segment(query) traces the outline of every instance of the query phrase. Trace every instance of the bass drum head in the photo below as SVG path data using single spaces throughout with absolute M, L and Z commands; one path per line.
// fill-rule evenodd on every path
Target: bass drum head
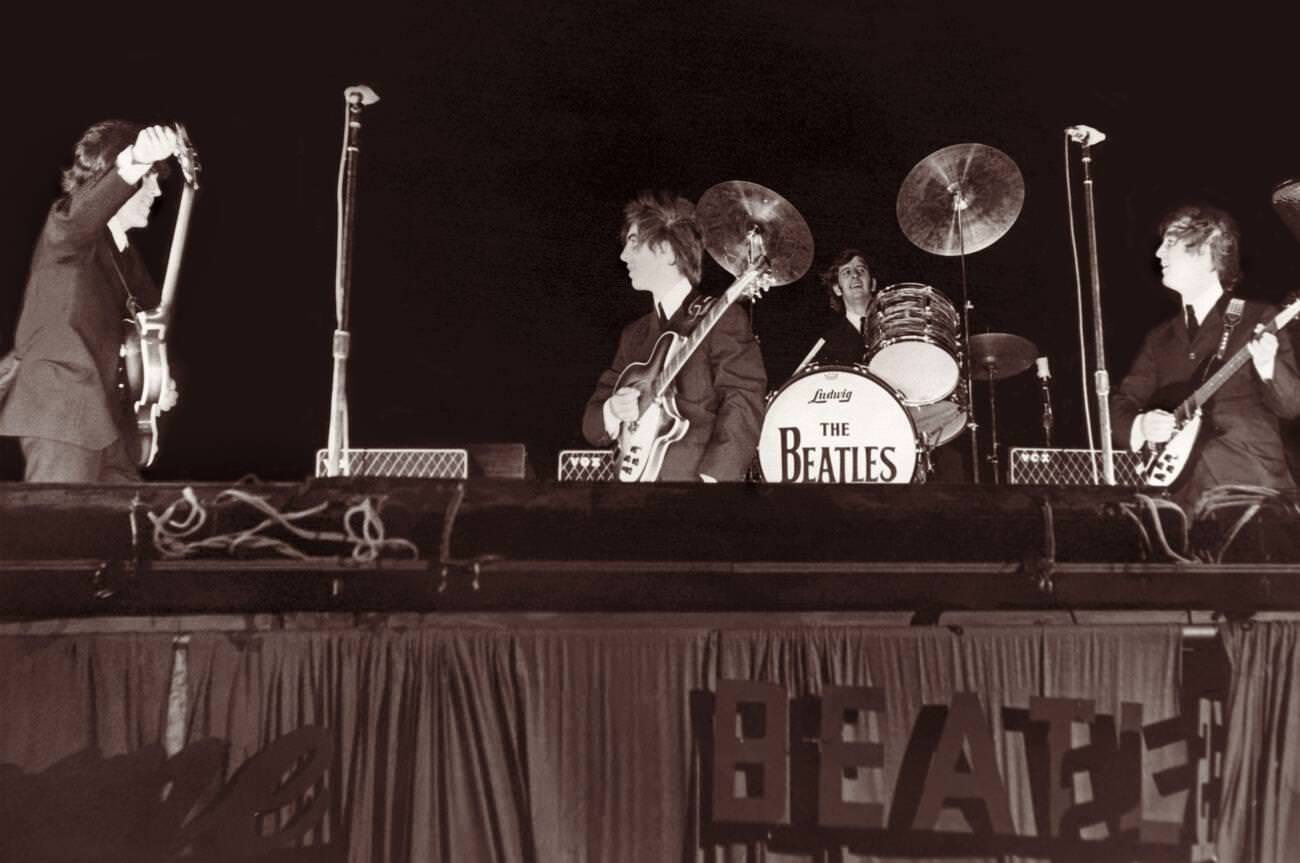
M 889 386 L 859 366 L 814 366 L 805 369 L 782 386 L 768 404 L 760 436 L 758 451 L 762 476 L 767 482 L 794 483 L 851 483 L 904 484 L 912 482 L 917 470 L 916 432 L 912 418 Z

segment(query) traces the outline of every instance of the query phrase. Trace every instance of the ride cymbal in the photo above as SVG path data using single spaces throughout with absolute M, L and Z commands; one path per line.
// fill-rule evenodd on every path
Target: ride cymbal
M 796 281 L 806 273 L 812 263 L 814 246 L 811 233 L 804 219 L 792 205 L 776 192 L 756 183 L 734 180 L 716 184 L 702 195 L 695 211 L 702 232 L 705 247 L 716 262 L 735 277 L 749 269 L 752 249 L 766 255 L 772 285 L 783 285 Z
M 924 251 L 945 256 L 974 253 L 992 245 L 1012 227 L 1022 209 L 1025 193 L 1023 177 L 1012 159 L 997 148 L 977 143 L 964 143 L 949 146 L 934 152 L 916 164 L 903 181 L 898 194 L 896 210 L 900 227 L 909 240 Z

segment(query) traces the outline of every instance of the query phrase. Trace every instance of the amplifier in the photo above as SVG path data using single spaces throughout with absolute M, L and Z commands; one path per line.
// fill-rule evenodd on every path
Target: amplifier
M 1009 484 L 1052 485 L 1099 485 L 1102 472 L 1102 454 L 1100 450 L 1045 448 L 1011 448 L 1008 480 Z M 1113 453 L 1116 484 L 1128 486 L 1142 486 L 1138 471 L 1141 461 L 1137 454 L 1116 449 Z M 1094 479 L 1093 465 L 1098 479 Z
M 370 476 L 445 479 L 464 479 L 468 477 L 469 456 L 466 449 L 344 449 L 341 458 L 341 476 Z M 326 476 L 328 449 L 319 449 L 316 456 L 316 477 Z
M 564 450 L 559 453 L 557 472 L 557 481 L 568 481 L 608 482 L 615 480 L 615 454 L 613 449 L 598 449 L 594 450 Z
M 343 475 L 451 479 L 481 478 L 496 479 L 532 479 L 533 474 L 524 445 L 511 443 L 472 444 L 463 449 L 347 449 L 343 451 Z M 316 457 L 316 476 L 324 476 L 328 450 L 320 449 Z

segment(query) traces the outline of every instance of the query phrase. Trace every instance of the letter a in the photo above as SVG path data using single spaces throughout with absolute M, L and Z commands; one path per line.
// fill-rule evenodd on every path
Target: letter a
M 967 692 L 955 693 L 940 739 L 932 756 L 912 826 L 917 830 L 932 830 L 946 801 L 972 799 L 983 801 L 994 834 L 1012 834 L 1013 828 L 1008 795 L 997 766 L 992 735 L 984 720 L 983 709 L 976 694 Z M 970 771 L 961 771 L 957 768 L 964 744 L 968 746 Z

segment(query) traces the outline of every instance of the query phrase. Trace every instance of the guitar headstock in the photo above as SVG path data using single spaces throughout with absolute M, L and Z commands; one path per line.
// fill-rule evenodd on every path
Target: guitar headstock
M 187 184 L 196 191 L 199 187 L 199 178 L 201 167 L 196 150 L 183 124 L 178 122 L 173 125 L 179 142 L 175 156 Z
M 774 280 L 770 270 L 765 267 L 758 267 L 749 270 L 734 282 L 731 290 L 735 292 L 732 299 L 748 299 L 755 302 L 774 285 Z

